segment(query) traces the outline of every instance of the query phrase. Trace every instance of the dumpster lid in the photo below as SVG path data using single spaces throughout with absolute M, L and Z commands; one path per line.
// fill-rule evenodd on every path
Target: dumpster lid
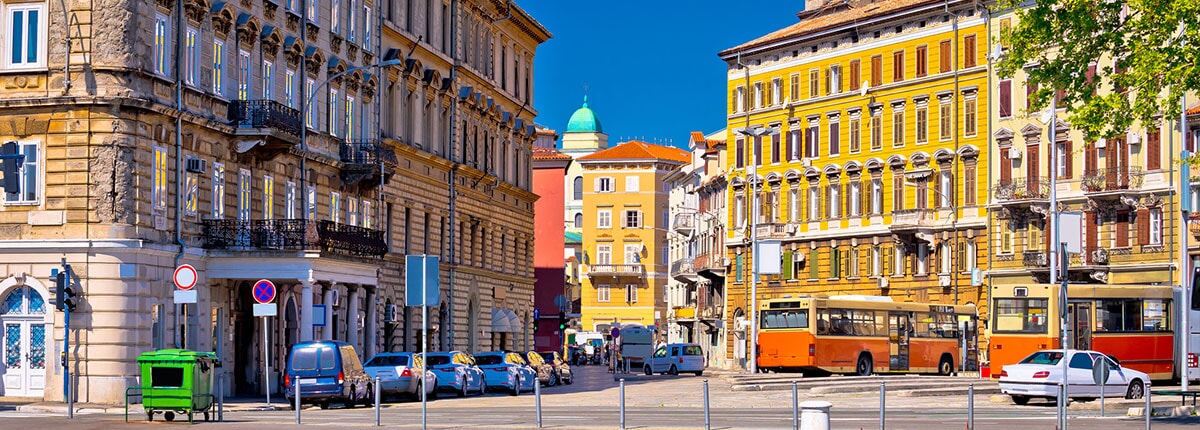
M 163 363 L 167 362 L 184 363 L 182 362 L 193 363 L 199 361 L 217 361 L 215 353 L 202 351 L 195 351 L 184 349 L 162 349 L 160 350 L 143 352 L 138 358 L 138 363 L 147 363 L 154 362 Z

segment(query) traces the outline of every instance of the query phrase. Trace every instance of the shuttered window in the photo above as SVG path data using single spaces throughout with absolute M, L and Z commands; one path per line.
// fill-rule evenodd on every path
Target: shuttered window
M 808 255 L 807 262 L 809 269 L 809 279 L 819 279 L 819 251 L 816 249 L 812 249 Z
M 904 51 L 895 51 L 893 54 L 893 82 L 902 82 L 905 78 Z
M 882 58 L 879 54 L 875 56 L 871 57 L 871 86 L 877 86 L 881 85 L 882 81 Z
M 1007 118 L 1012 116 L 1012 81 L 1007 79 L 1001 81 L 999 85 L 999 116 L 1002 118 Z
M 1157 170 L 1161 169 L 1161 129 L 1157 127 L 1147 130 L 1146 149 L 1146 166 L 1147 170 Z
M 850 80 L 849 85 L 849 89 L 852 91 L 856 91 L 860 89 L 861 80 L 860 61 L 856 59 L 850 62 L 849 77 Z
M 963 48 L 964 60 L 964 68 L 976 67 L 977 62 L 976 58 L 977 50 L 976 35 L 972 34 L 964 36 L 964 44 Z
M 915 76 L 919 78 L 927 75 L 928 63 L 928 55 L 927 51 L 928 47 L 925 45 L 916 47 L 916 53 Z
M 951 44 L 949 40 L 942 40 L 939 45 L 939 68 L 940 72 L 945 73 L 951 71 L 951 61 L 952 59 Z

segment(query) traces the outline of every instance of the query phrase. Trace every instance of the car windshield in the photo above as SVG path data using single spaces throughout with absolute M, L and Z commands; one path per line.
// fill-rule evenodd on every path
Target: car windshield
M 318 353 L 317 348 L 304 348 L 295 350 L 291 362 L 291 367 L 295 370 L 311 370 L 316 369 Z
M 1022 364 L 1044 364 L 1053 365 L 1058 364 L 1064 354 L 1060 351 L 1040 351 L 1034 353 L 1019 362 Z
M 429 355 L 428 358 L 428 366 L 435 366 L 447 364 L 451 363 L 450 357 L 442 355 Z
M 365 366 L 370 367 L 397 366 L 407 366 L 409 363 L 409 357 L 405 356 L 391 355 L 382 355 L 374 357 L 365 364 Z
M 475 357 L 478 365 L 495 365 L 504 363 L 502 357 L 494 355 L 483 355 Z
M 554 360 L 554 353 L 552 352 L 544 352 L 538 354 L 547 362 L 553 362 Z

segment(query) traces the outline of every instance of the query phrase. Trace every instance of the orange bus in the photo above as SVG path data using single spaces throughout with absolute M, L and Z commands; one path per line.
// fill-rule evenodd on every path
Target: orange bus
M 877 373 L 937 373 L 948 375 L 965 365 L 973 368 L 974 358 L 964 364 L 962 349 L 975 346 L 976 308 L 972 305 L 947 305 L 891 301 L 890 297 L 864 296 L 816 296 L 810 297 L 770 299 L 762 302 L 759 311 L 758 352 L 757 365 L 765 371 L 797 371 L 809 374 L 848 373 L 862 375 Z
M 1069 285 L 1067 307 L 1068 347 L 1074 349 L 1093 350 L 1113 356 L 1124 366 L 1147 373 L 1154 380 L 1172 379 L 1174 370 L 1173 291 L 1172 286 L 1115 286 L 1095 284 Z M 1013 364 L 1039 350 L 1060 348 L 1060 285 L 1032 284 L 1019 286 L 1008 285 L 991 287 L 991 334 L 988 348 L 992 378 L 998 378 L 1004 365 Z

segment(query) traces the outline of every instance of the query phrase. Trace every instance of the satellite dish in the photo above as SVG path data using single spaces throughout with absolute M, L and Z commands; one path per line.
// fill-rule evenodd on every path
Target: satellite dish
M 861 86 L 860 95 L 860 97 L 866 95 L 869 89 L 869 82 L 868 80 L 864 80 Z
M 1054 111 L 1053 107 L 1049 106 L 1041 113 L 1040 119 L 1043 124 L 1049 124 L 1053 120 L 1054 116 Z
M 988 57 L 992 61 L 998 61 L 1003 54 L 1003 49 L 1001 44 L 997 43 L 993 45 Z

